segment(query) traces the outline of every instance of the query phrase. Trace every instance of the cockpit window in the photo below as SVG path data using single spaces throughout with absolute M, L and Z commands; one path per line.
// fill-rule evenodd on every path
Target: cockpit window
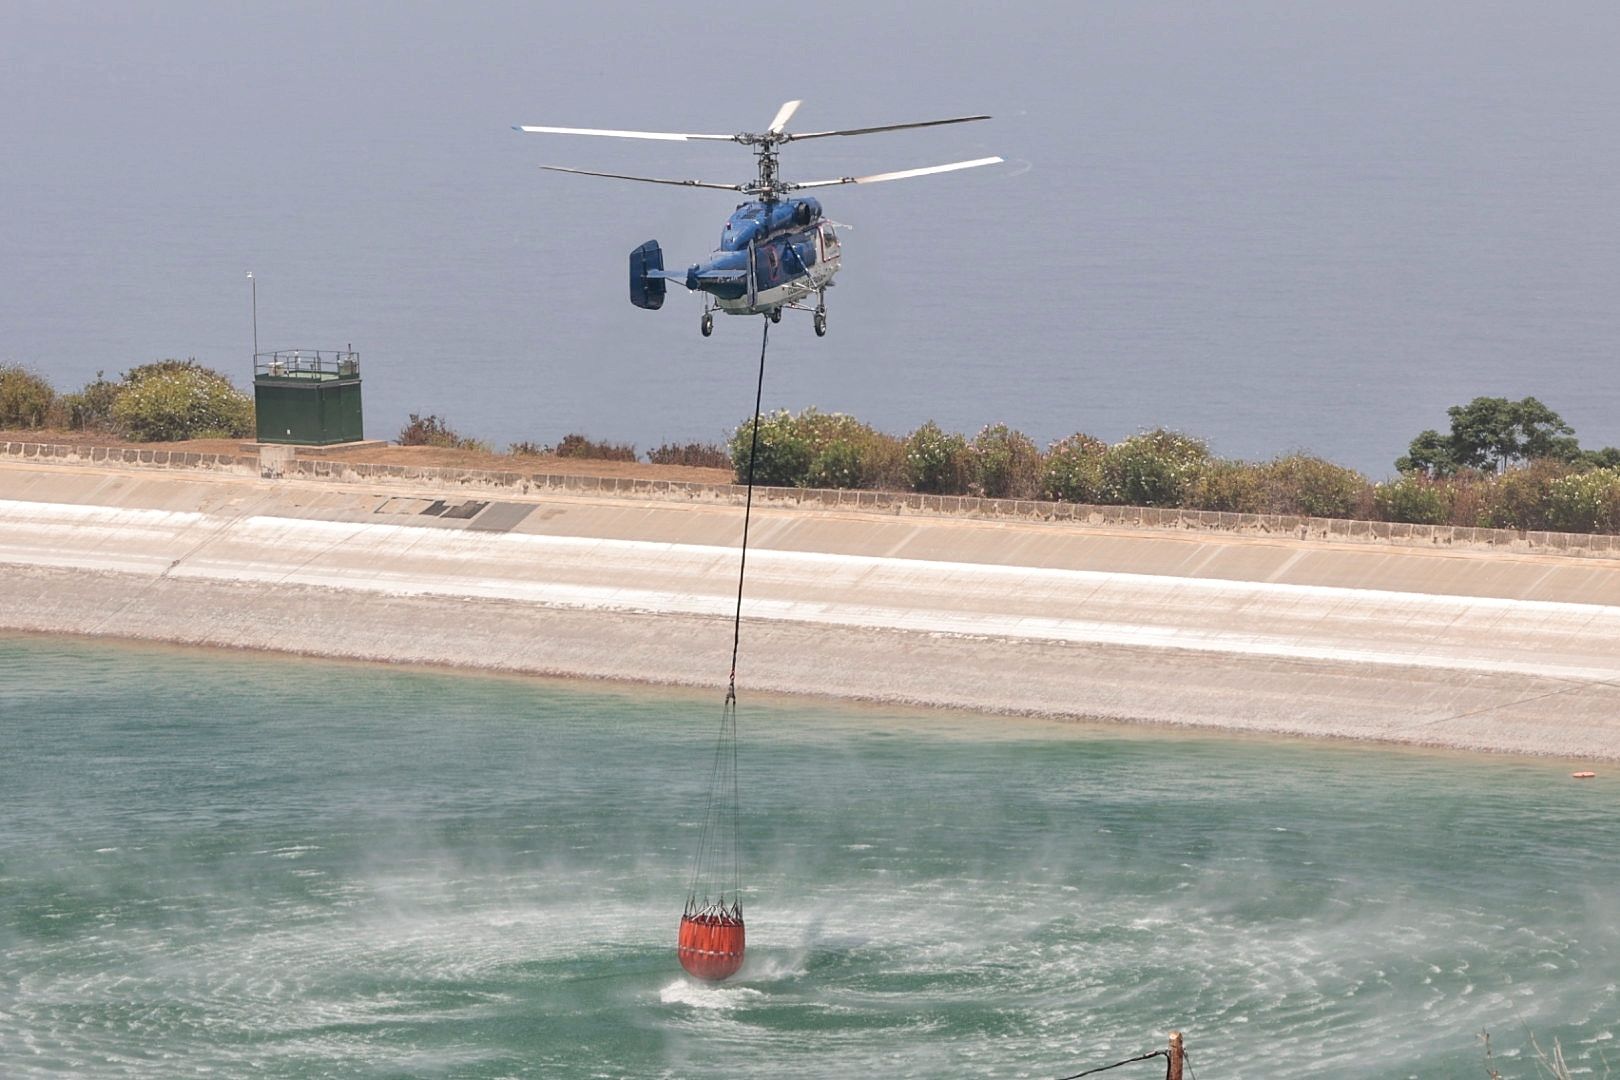
M 838 253 L 839 241 L 832 225 L 822 225 L 822 244 L 824 253 L 830 256 Z

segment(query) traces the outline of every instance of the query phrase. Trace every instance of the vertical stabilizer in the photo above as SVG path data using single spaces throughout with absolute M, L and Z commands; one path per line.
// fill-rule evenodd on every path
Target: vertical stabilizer
M 649 241 L 632 251 L 629 257 L 629 273 L 630 301 L 637 307 L 653 310 L 660 308 L 664 301 L 667 287 L 664 279 L 653 274 L 664 269 L 661 249 L 657 241 Z

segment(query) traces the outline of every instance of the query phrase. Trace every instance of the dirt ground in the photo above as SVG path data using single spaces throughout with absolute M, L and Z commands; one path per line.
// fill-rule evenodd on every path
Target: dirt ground
M 332 458 L 376 464 L 495 470 L 535 473 L 670 480 L 704 483 L 730 483 L 733 475 L 729 469 L 557 457 L 553 455 L 513 455 L 422 446 L 388 445 L 351 449 L 311 447 L 298 449 L 299 457 Z M 241 454 L 254 444 L 243 440 L 211 439 L 156 443 L 133 442 L 102 434 L 77 431 L 43 429 L 23 431 L 0 430 L 0 440 L 91 446 L 137 447 L 217 454 Z

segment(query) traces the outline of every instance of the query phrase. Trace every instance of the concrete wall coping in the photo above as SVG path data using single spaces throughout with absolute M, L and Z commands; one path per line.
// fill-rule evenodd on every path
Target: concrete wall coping
M 1064 523 L 1093 527 L 1196 532 L 1400 546 L 1620 558 L 1620 536 L 1383 522 L 1284 515 L 1245 514 L 1200 510 L 1119 506 L 859 490 L 755 487 L 754 502 L 763 507 Z M 270 479 L 290 478 L 341 482 L 428 485 L 527 495 L 553 492 L 676 501 L 741 504 L 747 492 L 742 485 L 529 472 L 390 465 L 346 460 L 298 457 L 283 446 L 262 454 L 216 454 L 138 447 L 92 446 L 11 441 L 0 443 L 0 458 L 32 463 L 219 472 Z

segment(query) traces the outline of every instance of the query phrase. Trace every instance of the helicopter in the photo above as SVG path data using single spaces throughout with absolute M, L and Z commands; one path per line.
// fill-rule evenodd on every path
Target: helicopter
M 715 311 L 736 315 L 763 315 L 779 323 L 784 310 L 811 311 L 816 336 L 825 336 L 827 328 L 826 293 L 841 265 L 840 226 L 825 217 L 819 200 L 792 194 L 805 189 L 893 181 L 1001 163 L 997 156 L 856 177 L 792 182 L 780 178 L 778 148 L 789 142 L 964 123 L 990 119 L 987 114 L 838 130 L 791 133 L 785 127 L 802 103 L 796 100 L 784 103 L 764 132 L 720 135 L 540 126 L 514 127 L 524 133 L 595 136 L 666 141 L 729 141 L 753 148 L 758 170 L 755 180 L 738 184 L 647 177 L 546 165 L 548 171 L 693 188 L 735 191 L 750 196 L 727 218 L 719 245 L 706 262 L 692 264 L 685 270 L 665 270 L 662 251 L 655 239 L 639 246 L 629 254 L 629 298 L 636 307 L 652 310 L 662 307 L 671 281 L 705 297 L 699 329 L 705 338 L 713 333 Z

